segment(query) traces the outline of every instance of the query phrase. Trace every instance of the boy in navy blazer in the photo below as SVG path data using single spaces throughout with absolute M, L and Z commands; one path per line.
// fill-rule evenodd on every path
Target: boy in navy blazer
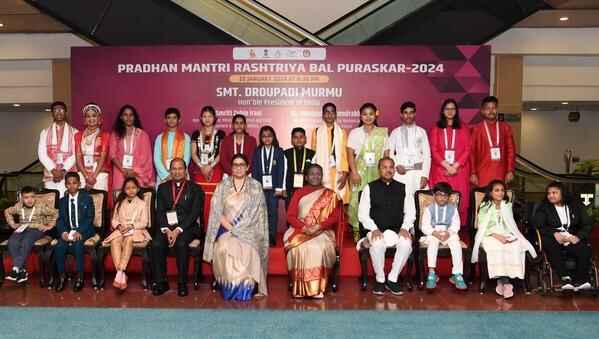
M 67 194 L 59 201 L 59 216 L 56 227 L 58 235 L 58 243 L 54 250 L 56 266 L 59 276 L 55 289 L 59 292 L 64 289 L 66 280 L 65 273 L 65 258 L 67 253 L 71 253 L 75 256 L 77 271 L 78 274 L 72 289 L 77 292 L 83 288 L 84 280 L 84 244 L 86 240 L 95 235 L 96 232 L 93 223 L 95 213 L 94 206 L 91 196 L 87 192 L 79 190 L 80 184 L 80 179 L 78 173 L 74 172 L 68 172 L 65 177 L 65 183 L 67 190 Z

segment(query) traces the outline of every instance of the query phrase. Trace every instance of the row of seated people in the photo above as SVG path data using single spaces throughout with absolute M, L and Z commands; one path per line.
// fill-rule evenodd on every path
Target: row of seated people
M 426 289 L 435 289 L 438 279 L 435 269 L 440 245 L 449 248 L 452 258 L 451 283 L 461 290 L 467 289 L 463 275 L 463 245 L 459 233 L 458 197 L 448 183 L 439 183 L 433 188 L 431 201 L 427 204 L 419 203 L 419 233 L 415 233 L 413 225 L 406 225 L 402 221 L 414 204 L 406 203 L 414 197 L 407 195 L 403 184 L 393 179 L 396 164 L 391 158 L 383 158 L 378 162 L 379 178 L 366 186 L 361 197 L 359 215 L 364 237 L 357 244 L 358 251 L 368 251 L 375 274 L 374 294 L 381 295 L 387 290 L 396 295 L 404 293 L 397 279 L 412 251 L 415 235 L 423 234 L 417 243 L 425 245 L 429 272 L 426 282 Z M 169 246 L 176 249 L 178 273 L 178 295 L 187 295 L 188 244 L 199 236 L 204 193 L 201 188 L 186 179 L 186 163 L 179 158 L 172 160 L 170 170 L 171 180 L 159 186 L 157 194 L 155 231 L 151 236 L 147 231 L 151 210 L 139 194 L 140 186 L 135 178 L 126 178 L 113 212 L 112 231 L 102 242 L 110 245 L 116 272 L 113 286 L 122 290 L 127 287 L 126 269 L 135 243 L 151 241 L 153 293 L 160 296 L 169 289 L 166 274 L 166 258 Z M 211 263 L 217 286 L 226 299 L 244 300 L 267 295 L 267 276 L 269 240 L 266 204 L 260 183 L 247 175 L 249 161 L 241 154 L 236 154 L 231 161 L 232 175 L 217 186 L 213 199 L 204 244 L 203 259 Z M 322 167 L 313 163 L 305 171 L 305 186 L 293 195 L 288 211 L 289 228 L 284 235 L 291 290 L 294 297 L 322 298 L 331 278 L 331 270 L 335 264 L 339 233 L 333 230 L 343 215 L 343 205 L 334 191 L 322 186 Z M 59 202 L 59 212 L 37 201 L 32 188 L 22 188 L 20 202 L 5 211 L 6 218 L 15 231 L 7 243 L 13 261 L 13 267 L 7 278 L 19 282 L 26 281 L 25 261 L 34 243 L 54 228 L 57 239 L 54 248 L 54 260 L 59 276 L 54 289 L 61 291 L 65 284 L 65 255 L 71 251 L 76 258 L 78 274 L 73 287 L 77 291 L 83 287 L 83 258 L 85 241 L 95 236 L 94 221 L 94 204 L 88 193 L 80 189 L 79 174 L 72 172 L 66 175 L 67 195 Z M 514 219 L 505 184 L 499 180 L 490 184 L 477 212 L 477 230 L 470 257 L 473 264 L 479 260 L 479 252 L 485 252 L 487 275 L 497 281 L 496 292 L 506 298 L 513 297 L 512 279 L 524 279 L 526 251 L 536 258 L 537 252 L 520 231 Z M 564 188 L 558 183 L 552 183 L 547 189 L 547 199 L 535 213 L 534 222 L 541 230 L 544 251 L 563 283 L 562 289 L 583 290 L 591 287 L 589 274 L 590 250 L 588 239 L 592 223 L 581 205 L 564 199 Z M 577 259 L 577 268 L 572 277 L 564 265 L 563 250 Z M 385 250 L 395 248 L 395 255 L 390 273 L 385 276 Z

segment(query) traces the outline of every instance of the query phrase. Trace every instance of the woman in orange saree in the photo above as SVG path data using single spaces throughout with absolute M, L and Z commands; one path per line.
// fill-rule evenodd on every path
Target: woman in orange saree
M 292 227 L 287 230 L 284 236 L 284 240 L 288 269 L 290 273 L 292 286 L 292 295 L 297 298 L 307 297 L 318 298 L 323 298 L 327 285 L 330 272 L 335 262 L 336 257 L 335 246 L 335 232 L 332 228 L 337 224 L 340 203 L 337 199 L 336 193 L 332 190 L 324 187 L 322 181 L 323 171 L 320 165 L 312 164 L 306 169 L 305 176 L 306 186 L 294 192 L 287 213 L 288 222 Z

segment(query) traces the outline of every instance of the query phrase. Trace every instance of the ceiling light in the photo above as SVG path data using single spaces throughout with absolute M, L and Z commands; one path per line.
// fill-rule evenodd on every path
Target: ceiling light
M 50 112 L 52 110 L 48 108 L 45 109 L 46 112 Z
M 21 107 L 21 104 L 17 103 L 15 103 L 14 102 L 13 107 Z
M 569 19 L 570 18 L 563 16 L 565 17 L 560 17 L 559 20 L 562 21 L 568 21 Z
M 530 108 L 531 111 L 536 111 L 539 109 L 532 107 L 534 108 Z
M 562 105 L 568 105 L 568 102 L 561 102 Z

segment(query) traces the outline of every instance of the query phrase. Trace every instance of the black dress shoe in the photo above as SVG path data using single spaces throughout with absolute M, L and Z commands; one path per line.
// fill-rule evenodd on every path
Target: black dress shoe
M 84 279 L 82 274 L 80 274 L 77 278 L 73 286 L 73 290 L 74 292 L 78 292 L 82 290 L 84 285 Z
M 56 281 L 55 289 L 57 292 L 61 292 L 64 290 L 66 283 L 66 276 L 64 273 L 60 275 Z
M 183 297 L 188 295 L 188 291 L 187 284 L 185 283 L 179 283 L 178 286 L 178 296 L 179 296 Z
M 152 293 L 153 295 L 158 296 L 163 294 L 166 292 L 170 289 L 168 283 L 155 283 L 153 286 Z

